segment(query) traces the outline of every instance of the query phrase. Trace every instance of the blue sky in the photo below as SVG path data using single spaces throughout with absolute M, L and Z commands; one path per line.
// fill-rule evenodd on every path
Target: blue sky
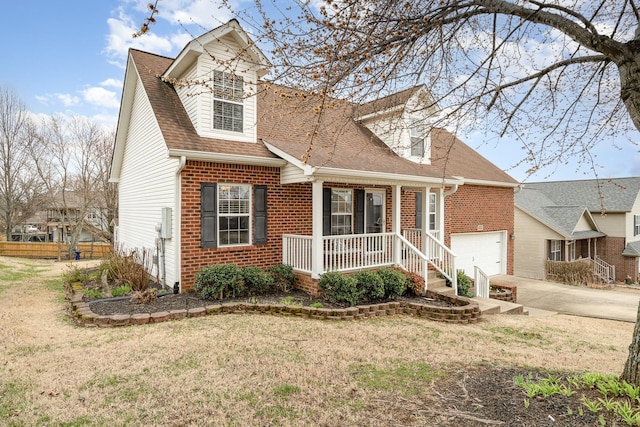
M 150 35 L 135 40 L 131 36 L 147 15 L 147 0 L 65 0 L 61 1 L 19 0 L 4 2 L 0 17 L 0 47 L 3 57 L 0 73 L 0 84 L 15 92 L 35 115 L 57 114 L 85 115 L 107 126 L 115 127 L 122 88 L 127 49 L 131 47 L 167 56 L 175 56 L 190 38 L 186 28 L 196 36 L 232 18 L 228 12 L 217 7 L 218 0 L 161 0 L 157 24 L 153 26 Z M 640 155 L 636 143 L 640 143 L 640 132 L 628 138 L 602 142 L 593 154 L 600 166 L 597 170 L 598 176 L 604 178 L 640 175 Z M 528 166 L 512 167 L 521 157 L 520 145 L 512 141 L 496 139 L 486 140 L 480 133 L 460 137 L 518 180 L 523 180 Z M 566 159 L 569 164 L 544 169 L 527 180 L 531 181 L 546 180 L 585 179 L 594 178 L 594 173 L 587 165 L 579 165 L 576 159 Z

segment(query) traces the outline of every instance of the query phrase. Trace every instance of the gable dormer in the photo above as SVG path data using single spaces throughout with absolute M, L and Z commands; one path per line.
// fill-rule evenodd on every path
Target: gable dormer
M 421 164 L 430 164 L 431 149 L 430 130 L 432 125 L 431 118 L 436 112 L 433 100 L 428 90 L 423 86 L 417 86 L 406 90 L 390 95 L 360 106 L 358 110 L 358 120 L 377 136 L 400 156 Z
M 235 19 L 189 42 L 162 76 L 164 80 L 173 85 L 199 136 L 211 138 L 244 142 L 256 142 L 257 103 L 256 96 L 258 80 L 268 72 L 270 63 Z

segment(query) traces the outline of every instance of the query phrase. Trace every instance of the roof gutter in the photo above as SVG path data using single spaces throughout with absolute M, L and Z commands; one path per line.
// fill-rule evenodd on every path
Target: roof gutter
M 376 178 L 373 179 L 387 182 L 392 181 L 401 181 L 410 182 L 422 185 L 426 183 L 442 184 L 455 186 L 464 184 L 464 180 L 458 179 L 443 179 L 440 177 L 428 177 L 416 175 L 408 175 L 391 173 L 385 172 L 367 171 L 344 169 L 320 167 L 316 169 L 314 175 L 317 176 L 358 178 L 372 180 L 372 176 Z
M 278 158 L 272 158 L 256 156 L 251 156 L 234 154 L 218 153 L 196 151 L 175 149 L 169 149 L 168 154 L 172 157 L 184 157 L 188 160 L 199 160 L 203 161 L 236 164 L 242 164 L 263 166 L 278 167 L 284 166 L 287 162 L 285 160 Z

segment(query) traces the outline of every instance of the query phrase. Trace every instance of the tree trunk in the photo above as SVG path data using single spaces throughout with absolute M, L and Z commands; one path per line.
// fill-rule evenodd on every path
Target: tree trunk
M 629 347 L 629 354 L 622 374 L 620 379 L 640 387 L 640 322 L 636 320 L 632 341 Z M 638 317 L 640 320 L 640 303 L 638 309 Z

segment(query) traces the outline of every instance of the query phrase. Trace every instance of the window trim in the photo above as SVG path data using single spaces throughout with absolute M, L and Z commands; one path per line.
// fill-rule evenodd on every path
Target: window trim
M 634 215 L 634 226 L 633 231 L 634 229 L 633 235 L 636 236 L 640 235 L 640 215 Z
M 562 261 L 563 259 L 562 253 L 563 245 L 563 240 L 562 240 L 553 239 L 549 240 L 549 252 L 548 259 L 552 261 Z M 555 257 L 554 254 L 558 254 Z M 557 246 L 557 248 L 555 247 L 553 246 Z
M 230 247 L 247 246 L 252 245 L 253 207 L 252 189 L 253 189 L 251 184 L 228 183 L 218 183 L 216 191 L 217 222 L 216 224 L 217 228 L 216 231 L 218 247 Z M 245 213 L 222 213 L 220 199 L 221 190 L 223 186 L 238 187 L 246 187 L 248 198 L 246 199 L 248 206 L 248 211 Z M 220 225 L 220 218 L 231 218 L 233 217 L 238 218 L 247 218 L 248 222 L 247 228 L 248 240 L 246 243 L 242 242 L 243 243 L 221 244 L 221 235 L 222 231 Z M 245 199 L 237 199 L 239 201 Z M 232 200 L 237 200 L 235 199 L 229 199 Z
M 211 122 L 211 128 L 216 131 L 232 132 L 235 134 L 244 133 L 245 115 L 245 109 L 243 93 L 244 89 L 244 77 L 219 70 L 212 70 L 212 99 Z M 240 130 L 235 129 L 235 122 L 237 119 L 232 116 L 230 129 L 224 127 L 224 122 L 225 116 L 221 114 L 220 117 L 222 127 L 216 127 L 216 103 L 220 103 L 222 109 L 225 104 L 233 106 L 234 105 L 241 107 Z M 221 84 L 216 84 L 216 73 L 221 73 L 222 77 Z M 224 96 L 227 89 L 232 94 L 228 96 Z M 234 83 L 239 81 L 240 88 L 236 87 Z M 240 94 L 235 93 L 240 90 Z M 229 76 L 233 77 L 230 80 Z M 229 81 L 231 82 L 229 86 Z
M 331 188 L 331 192 L 330 223 L 330 235 L 347 235 L 354 234 L 354 190 L 350 188 Z M 349 198 L 350 212 L 338 212 L 334 211 L 333 194 L 340 192 L 349 194 Z M 338 216 L 345 217 L 349 217 L 349 228 L 348 232 L 340 233 L 336 233 L 337 229 L 345 227 L 347 225 L 334 225 L 334 217 Z
M 426 125 L 423 120 L 419 119 L 413 119 L 410 126 L 409 130 L 410 152 L 410 157 L 416 157 L 421 158 L 425 156 L 426 150 L 426 137 L 425 133 L 426 129 Z M 417 150 L 418 146 L 421 149 Z

